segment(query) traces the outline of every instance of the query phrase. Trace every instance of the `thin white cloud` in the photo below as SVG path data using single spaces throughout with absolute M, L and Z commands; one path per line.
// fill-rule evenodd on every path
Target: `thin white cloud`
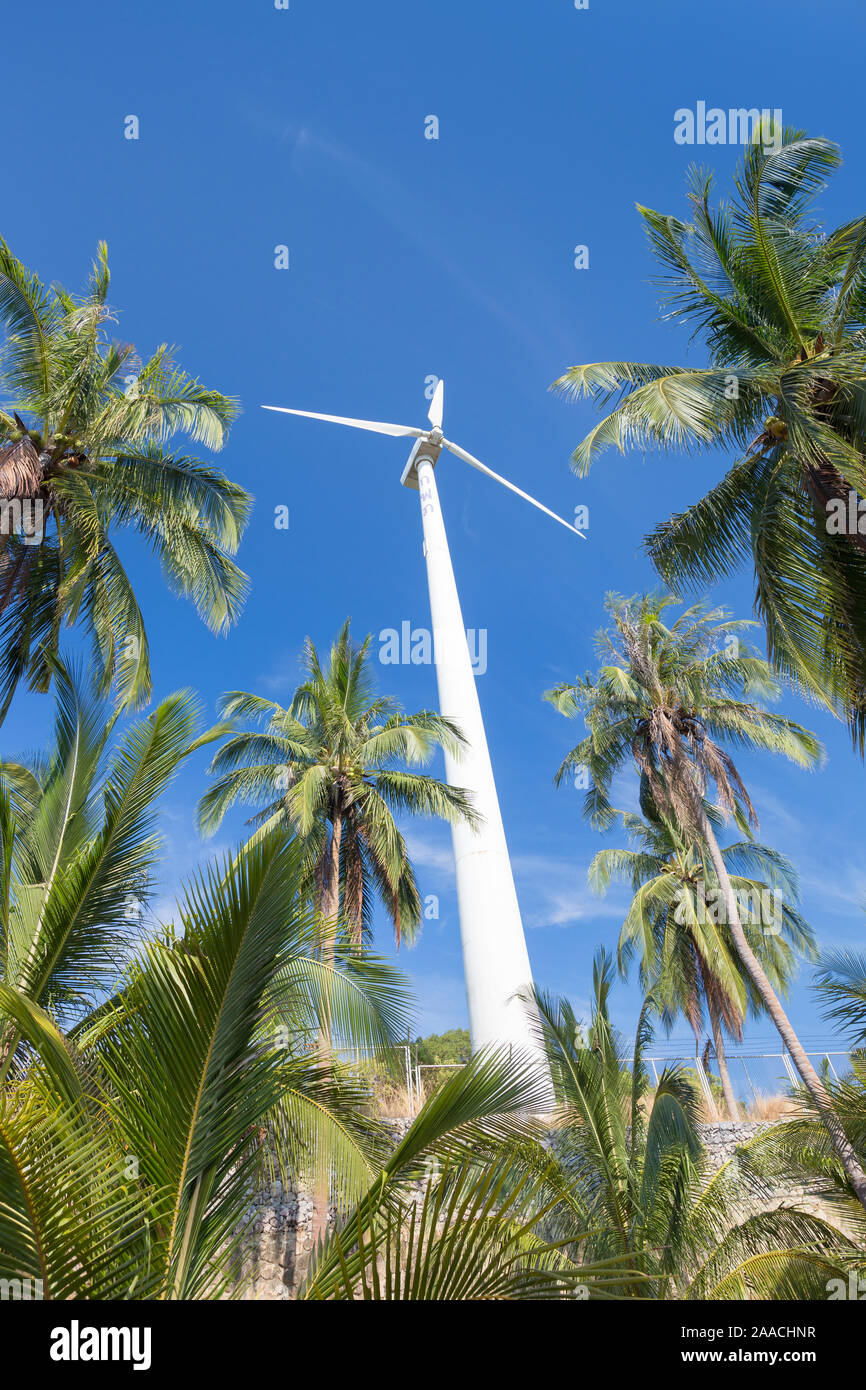
M 788 806 L 774 793 L 767 788 L 753 783 L 750 789 L 750 794 L 762 824 L 762 831 L 774 826 L 792 835 L 801 837 L 807 833 L 807 828 L 799 817 L 792 813 Z
M 620 918 L 625 914 L 621 895 L 612 890 L 605 898 L 598 897 L 586 884 L 586 866 L 570 856 L 562 857 L 518 854 L 512 861 L 526 924 L 528 928 L 565 927 L 584 921 Z
M 519 853 L 512 855 L 512 865 L 526 928 L 567 927 L 583 921 L 623 919 L 627 897 L 613 889 L 605 898 L 598 897 L 586 883 L 586 865 L 569 853 L 562 856 Z M 416 867 L 436 874 L 453 889 L 455 874 L 450 841 L 416 832 L 406 835 L 409 854 Z
M 293 173 L 300 173 L 308 162 L 328 165 L 364 201 L 434 262 L 457 284 L 464 294 L 549 361 L 549 344 L 512 312 L 507 305 L 477 282 L 443 251 L 443 237 L 427 232 L 426 190 L 406 188 L 383 169 L 358 155 L 348 147 L 315 131 L 307 124 L 274 122 L 256 110 L 247 109 L 242 114 L 248 122 L 291 146 L 290 166 Z
M 866 907 L 866 874 L 862 865 L 848 861 L 837 863 L 825 861 L 819 865 L 813 862 L 810 867 L 800 873 L 801 891 L 817 899 L 820 903 L 839 906 L 844 909 L 854 908 L 863 911 Z
M 281 692 L 292 691 L 297 687 L 301 678 L 298 653 L 287 653 L 280 656 L 272 668 L 268 671 L 259 675 L 253 688 L 261 687 L 272 696 L 277 697 Z
M 416 867 L 433 870 L 453 883 L 455 875 L 453 854 L 449 840 L 445 842 L 414 832 L 405 836 L 410 859 Z

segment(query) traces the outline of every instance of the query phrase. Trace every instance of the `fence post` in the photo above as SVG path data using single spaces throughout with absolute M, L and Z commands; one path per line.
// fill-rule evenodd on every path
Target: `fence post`
M 753 1083 L 744 1057 L 740 1057 L 740 1061 L 744 1071 L 751 1096 L 754 1107 L 758 1105 L 758 1093 Z M 748 1117 L 748 1107 L 747 1109 L 747 1119 Z
M 801 1084 L 800 1079 L 794 1068 L 792 1061 L 787 1051 L 783 1051 L 782 1055 L 782 1059 L 792 1085 L 797 1086 Z
M 410 1113 L 414 1115 L 414 1104 L 411 1069 L 411 1055 L 409 1045 L 404 1045 L 404 1057 L 407 1091 Z
M 694 1060 L 695 1066 L 704 1095 L 709 1107 L 710 1115 L 717 1114 L 715 1102 L 702 1060 L 699 1054 L 696 1051 Z

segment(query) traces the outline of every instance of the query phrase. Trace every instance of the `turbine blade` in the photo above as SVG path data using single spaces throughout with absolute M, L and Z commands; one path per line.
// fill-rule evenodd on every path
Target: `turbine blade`
M 280 407 L 268 406 L 263 406 L 264 409 L 339 424 L 381 434 L 397 437 L 422 437 L 426 434 L 426 430 L 405 426 L 350 418 Z
M 444 402 L 444 381 L 440 379 L 435 389 L 428 414 L 428 418 L 434 428 L 441 428 L 443 420 Z
M 470 454 L 444 438 L 441 444 L 456 456 L 487 476 L 496 481 L 583 539 L 587 538 L 582 532 L 527 493 L 496 473 Z

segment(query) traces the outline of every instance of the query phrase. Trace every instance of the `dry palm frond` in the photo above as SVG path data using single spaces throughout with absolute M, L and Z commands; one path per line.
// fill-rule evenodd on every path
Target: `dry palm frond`
M 28 436 L 0 448 L 0 500 L 10 500 L 14 498 L 29 498 L 37 496 L 42 484 L 42 470 L 39 455 Z

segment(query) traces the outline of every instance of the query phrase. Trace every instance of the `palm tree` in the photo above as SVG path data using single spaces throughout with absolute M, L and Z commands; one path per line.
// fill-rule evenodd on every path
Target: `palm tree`
M 0 1010 L 12 1016 L 28 1050 L 0 1097 L 0 1278 L 39 1280 L 46 1299 L 196 1299 L 243 1295 L 248 1281 L 244 1258 L 250 1237 L 250 1197 L 277 1164 L 286 1181 L 309 1175 L 311 1150 L 325 1150 L 346 1218 L 318 1252 L 301 1296 L 311 1300 L 574 1298 L 580 1289 L 603 1299 L 632 1262 L 617 1258 L 597 1266 L 548 1243 L 537 1230 L 553 1204 L 564 1201 L 568 1183 L 527 1115 L 541 1100 L 536 1068 L 512 1058 L 478 1055 L 431 1098 L 397 1147 L 365 1113 L 371 1097 L 336 1068 L 313 1060 L 303 1045 L 310 1013 L 322 1010 L 321 977 L 310 951 L 316 926 L 302 917 L 303 865 L 298 846 L 277 833 L 243 848 L 235 860 L 197 878 L 179 909 L 181 930 L 142 947 L 121 992 L 64 1038 L 47 1012 L 16 990 L 0 983 Z M 344 1038 L 387 1047 L 407 1021 L 398 980 L 385 964 L 338 945 L 337 968 Z
M 614 408 L 587 435 L 573 455 L 574 469 L 583 476 L 605 446 L 694 451 L 719 445 L 736 451 L 736 459 L 722 480 L 694 505 L 660 525 L 647 539 L 648 551 L 664 581 L 671 586 L 712 583 L 750 559 L 755 573 L 757 609 L 766 626 L 769 653 L 776 668 L 845 716 L 861 753 L 866 745 L 866 521 L 858 520 L 860 499 L 866 496 L 866 219 L 860 217 L 827 233 L 812 208 L 841 157 L 835 144 L 786 129 L 780 149 L 772 150 L 760 140 L 748 149 L 730 202 L 710 207 L 712 176 L 700 168 L 689 176 L 690 221 L 639 206 L 657 260 L 661 262 L 667 317 L 690 324 L 707 345 L 708 366 L 691 368 L 616 361 L 573 366 L 554 388 Z
M 171 591 L 189 597 L 212 630 L 222 631 L 237 620 L 248 581 L 230 558 L 237 549 L 250 512 L 251 497 L 211 464 L 167 448 L 178 431 L 211 449 L 220 449 L 238 409 L 237 402 L 189 377 L 175 362 L 164 344 L 142 365 L 132 345 L 111 340 L 107 251 L 102 243 L 85 293 L 76 296 L 56 285 L 49 289 L 0 242 L 0 324 L 5 332 L 0 359 L 0 504 L 5 520 L 25 501 L 38 505 L 41 516 L 35 535 L 0 525 L 0 718 L 6 711 L 19 681 L 25 677 L 31 688 L 47 689 L 62 627 L 84 621 L 105 690 L 115 683 L 124 704 L 146 704 L 151 690 L 147 635 L 136 595 L 113 542 L 114 532 L 130 528 L 141 535 L 159 558 Z
M 224 733 L 224 724 L 199 734 L 199 710 L 188 691 L 165 698 L 150 715 L 133 725 L 111 746 L 118 718 L 78 674 L 55 662 L 57 703 L 53 746 L 28 766 L 0 761 L 0 981 L 69 1025 L 115 986 L 151 896 L 153 873 L 162 842 L 154 827 L 158 799 L 188 757 Z M 9 1021 L 0 1026 L 0 1078 L 8 1068 L 19 1037 Z
M 421 1301 L 606 1298 L 634 1264 L 628 1255 L 595 1264 L 580 1249 L 588 1233 L 570 1225 L 573 1250 L 548 1241 L 540 1229 L 553 1210 L 567 1204 L 571 1181 L 551 1152 L 538 1122 L 527 1118 L 544 1103 L 546 1094 L 531 1060 L 491 1052 L 477 1054 L 428 1100 L 406 1134 L 390 1153 L 370 1187 L 320 1249 L 300 1296 L 309 1300 Z
M 828 1093 L 862 1162 L 866 1157 L 866 956 L 861 952 L 834 950 L 823 954 L 815 983 L 823 1017 L 849 1037 L 850 1067 L 842 1073 L 826 1059 L 823 1080 Z M 824 1184 L 823 1199 L 841 1198 L 846 1221 L 860 1230 L 862 1247 L 864 1224 L 860 1208 L 852 1203 L 851 1184 L 808 1092 L 798 1093 L 799 1116 L 766 1132 L 752 1157 L 757 1169 L 771 1179 L 782 1172 L 789 1180 Z
M 264 731 L 247 730 L 230 737 L 216 753 L 210 769 L 217 779 L 199 803 L 199 828 L 213 834 L 232 805 L 241 800 L 261 807 L 252 820 L 259 827 L 251 843 L 279 828 L 290 829 L 302 843 L 306 894 L 319 908 L 321 964 L 330 973 L 338 934 L 344 926 L 356 947 L 369 931 L 375 891 L 387 906 L 397 941 L 413 938 L 422 918 L 422 905 L 405 841 L 394 820 L 394 812 L 441 816 L 450 821 L 473 814 L 466 794 L 431 777 L 408 771 L 401 764 L 424 763 L 438 745 L 457 752 L 464 742 L 454 723 L 426 711 L 406 717 L 392 698 L 374 696 L 369 663 L 369 636 L 359 648 L 352 643 L 348 619 L 333 645 L 325 666 L 309 637 L 303 652 L 304 677 L 287 708 L 244 691 L 224 695 L 219 706 L 226 717 L 246 716 L 266 723 Z M 329 1178 L 325 1173 L 315 1191 L 313 1236 L 317 1244 L 325 1232 L 330 1199 Z M 327 1012 L 317 1041 L 321 1058 L 327 1058 L 333 1046 Z
M 718 904 L 722 894 L 700 845 L 648 808 L 648 818 L 624 813 L 621 822 L 636 848 L 599 850 L 589 869 L 589 882 L 603 895 L 614 881 L 629 884 L 634 894 L 619 937 L 618 960 L 623 975 L 636 952 L 639 956 L 641 984 L 658 1001 L 668 1028 L 680 1014 L 690 1022 L 698 1046 L 705 1011 L 710 1024 L 723 1094 L 730 1119 L 740 1117 L 725 1054 L 724 1032 L 741 1042 L 745 1012 L 762 1013 L 762 1001 L 729 940 Z M 799 958 L 815 956 L 814 933 L 795 908 L 798 894 L 796 875 L 788 860 L 769 848 L 749 840 L 720 848 L 741 912 L 742 926 L 776 992 L 787 993 Z M 706 808 L 713 825 L 720 819 L 714 808 Z
M 771 1190 L 743 1160 L 743 1150 L 714 1170 L 698 1129 L 699 1093 L 679 1068 L 666 1068 L 652 1093 L 643 1060 L 658 1005 L 651 997 L 641 1010 L 633 1054 L 628 1057 L 611 1025 L 608 1002 L 614 976 L 613 961 L 602 952 L 595 961 L 592 1018 L 587 1032 L 581 1028 L 568 1001 L 537 1000 L 559 1107 L 552 1144 L 562 1170 L 572 1177 L 568 1200 L 553 1209 L 538 1233 L 555 1242 L 567 1240 L 569 1230 L 591 1232 L 583 1242 L 583 1258 L 592 1263 L 613 1259 L 630 1260 L 637 1276 L 622 1273 L 610 1291 L 624 1297 L 695 1300 L 742 1298 L 798 1299 L 825 1297 L 828 1267 L 841 1274 L 856 1251 L 853 1241 L 830 1223 L 787 1204 L 771 1210 Z
M 246 716 L 266 722 L 264 732 L 242 731 L 227 740 L 214 757 L 210 770 L 218 778 L 199 803 L 199 824 L 206 833 L 213 833 L 235 801 L 261 806 L 253 821 L 262 835 L 279 825 L 289 825 L 304 843 L 308 876 L 326 925 L 325 950 L 341 914 L 356 945 L 365 938 L 377 892 L 388 909 L 397 941 L 412 939 L 421 921 L 422 905 L 405 841 L 395 822 L 394 813 L 441 817 L 450 822 L 474 816 L 466 794 L 432 777 L 407 770 L 404 764 L 424 764 L 438 746 L 458 753 L 465 740 L 452 722 L 426 710 L 406 716 L 393 698 L 374 696 L 369 661 L 369 637 L 358 647 L 352 644 L 348 620 L 341 630 L 324 665 L 309 638 L 303 656 L 304 678 L 287 708 L 252 694 L 236 691 L 223 696 L 219 706 L 225 717 Z
M 296 1179 L 325 1163 L 336 1175 L 338 1199 L 345 1207 L 360 1198 L 381 1170 L 387 1150 L 382 1131 L 365 1113 L 370 1097 L 338 1069 L 310 1055 L 306 1045 L 311 1018 L 321 1015 L 325 997 L 319 965 L 312 954 L 316 929 L 301 901 L 302 863 L 298 847 L 278 833 L 197 876 L 179 904 L 177 924 L 141 946 L 116 994 L 64 1036 L 46 1010 L 13 986 L 0 983 L 0 1009 L 23 1039 L 22 1054 L 0 1093 L 0 1274 L 7 1279 L 40 1279 L 45 1299 L 194 1299 L 236 1294 L 250 1228 L 249 1199 L 277 1164 Z M 338 948 L 327 992 L 329 1015 L 346 1043 L 386 1048 L 406 1033 L 406 993 L 392 968 L 368 955 L 361 959 Z
M 600 829 L 609 826 L 615 814 L 608 798 L 612 776 L 631 758 L 659 811 L 704 845 L 723 895 L 726 924 L 734 947 L 824 1121 L 858 1198 L 866 1208 L 866 1174 L 832 1107 L 826 1088 L 809 1060 L 742 925 L 737 898 L 706 807 L 704 793 L 711 783 L 723 809 L 757 824 L 754 808 L 735 764 L 721 743 L 778 753 L 803 767 L 814 767 L 822 754 L 817 738 L 791 720 L 769 712 L 755 701 L 778 694 L 768 664 L 738 650 L 743 623 L 734 623 L 723 609 L 706 610 L 701 604 L 686 610 L 669 629 L 660 617 L 672 598 L 653 595 L 629 600 L 613 596 L 607 601 L 614 629 L 600 636 L 600 649 L 609 657 L 594 679 L 588 675 L 579 684 L 562 684 L 546 696 L 566 716 L 583 715 L 589 734 L 566 758 L 556 778 L 559 784 L 572 768 L 587 768 L 592 781 L 585 803 L 586 814 Z

